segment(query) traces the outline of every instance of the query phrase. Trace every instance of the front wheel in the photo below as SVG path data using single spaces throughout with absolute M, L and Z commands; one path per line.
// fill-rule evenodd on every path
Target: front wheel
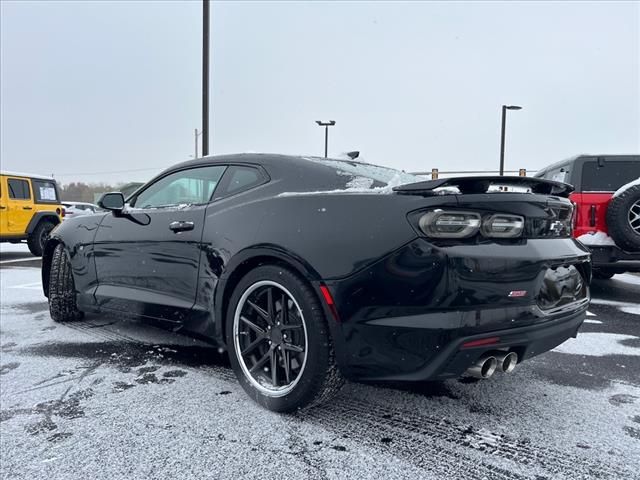
M 61 322 L 75 320 L 81 318 L 83 314 L 78 310 L 77 305 L 75 286 L 69 259 L 63 245 L 59 243 L 56 247 L 52 256 L 49 281 L 49 291 L 48 297 L 50 314 L 53 320 L 57 322 Z
M 244 277 L 235 288 L 230 301 L 227 318 L 226 337 L 231 363 L 242 387 L 257 403 L 272 411 L 287 412 L 316 405 L 328 399 L 341 388 L 343 380 L 337 368 L 326 320 L 317 296 L 309 285 L 296 274 L 288 269 L 273 265 L 257 267 Z

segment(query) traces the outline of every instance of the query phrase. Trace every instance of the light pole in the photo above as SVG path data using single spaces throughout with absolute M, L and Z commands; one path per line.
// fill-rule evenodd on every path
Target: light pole
M 331 120 L 327 122 L 317 121 L 315 122 L 320 126 L 324 126 L 325 128 L 325 150 L 324 157 L 327 158 L 328 154 L 328 130 L 329 126 L 333 126 L 337 123 L 333 120 Z
M 521 106 L 513 105 L 502 105 L 501 134 L 500 160 L 500 176 L 504 176 L 504 162 L 505 140 L 506 116 L 506 110 L 521 110 L 522 108 Z
M 210 0 L 203 0 L 203 38 L 202 61 L 202 145 L 203 157 L 209 155 L 209 50 L 210 4 Z
M 198 137 L 204 132 L 198 132 L 198 131 L 197 127 L 194 131 L 195 149 L 195 157 L 193 158 L 197 159 L 198 157 Z

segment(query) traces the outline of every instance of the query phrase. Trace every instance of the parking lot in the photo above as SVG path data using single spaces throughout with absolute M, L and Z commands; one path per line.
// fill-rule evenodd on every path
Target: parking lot
M 103 315 L 90 315 L 80 322 L 60 324 L 52 322 L 41 288 L 39 259 L 32 258 L 23 244 L 0 246 L 1 309 L 0 332 L 0 446 L 2 479 L 95 478 L 410 478 L 513 479 L 578 478 L 627 479 L 640 477 L 640 276 L 626 274 L 592 284 L 593 301 L 579 337 L 519 366 L 511 375 L 498 374 L 486 381 L 463 379 L 416 385 L 375 386 L 348 384 L 329 405 L 295 415 L 279 415 L 258 407 L 243 393 L 224 357 L 209 345 L 129 319 Z

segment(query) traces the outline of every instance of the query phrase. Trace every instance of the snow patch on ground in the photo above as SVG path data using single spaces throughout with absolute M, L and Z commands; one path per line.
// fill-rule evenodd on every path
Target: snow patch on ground
M 15 244 L 11 243 L 0 243 L 0 254 L 7 253 L 29 253 L 28 247 L 26 243 L 19 243 Z
M 577 237 L 577 240 L 581 242 L 585 245 L 592 246 L 616 246 L 615 241 L 605 233 L 601 231 L 595 232 L 590 232 Z
M 626 273 L 624 274 L 619 274 L 614 276 L 615 281 L 621 281 L 625 283 L 636 285 L 640 285 L 640 276 Z
M 636 185 L 640 185 L 640 176 L 639 178 L 622 186 L 615 192 L 614 191 L 613 197 L 616 197 L 620 195 L 625 191 L 630 188 Z
M 640 317 L 640 305 L 634 305 L 636 306 L 627 307 L 629 306 L 620 308 L 621 311 L 630 314 L 635 315 L 639 315 Z
M 637 315 L 640 315 L 640 304 L 608 300 L 600 299 L 594 299 L 592 298 L 590 303 L 595 304 L 613 306 L 626 313 Z
M 600 357 L 610 355 L 623 355 L 640 356 L 640 348 L 625 345 L 620 342 L 638 340 L 639 337 L 621 334 L 596 332 L 589 333 L 580 333 L 577 338 L 572 338 L 554 349 L 553 351 L 568 354 Z

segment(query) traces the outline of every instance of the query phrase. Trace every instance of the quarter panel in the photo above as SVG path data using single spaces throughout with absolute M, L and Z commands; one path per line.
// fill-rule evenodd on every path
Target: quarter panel
M 407 211 L 433 204 L 457 204 L 455 197 L 424 198 L 420 197 L 376 194 L 340 194 L 269 196 L 269 185 L 256 190 L 212 203 L 207 209 L 202 245 L 200 278 L 194 318 L 190 329 L 202 333 L 214 332 L 218 340 L 222 341 L 220 323 L 216 323 L 221 314 L 221 302 L 226 280 L 238 265 L 251 258 L 265 255 L 278 258 L 293 265 L 313 283 L 348 276 L 385 256 L 414 239 L 417 235 L 407 220 Z

